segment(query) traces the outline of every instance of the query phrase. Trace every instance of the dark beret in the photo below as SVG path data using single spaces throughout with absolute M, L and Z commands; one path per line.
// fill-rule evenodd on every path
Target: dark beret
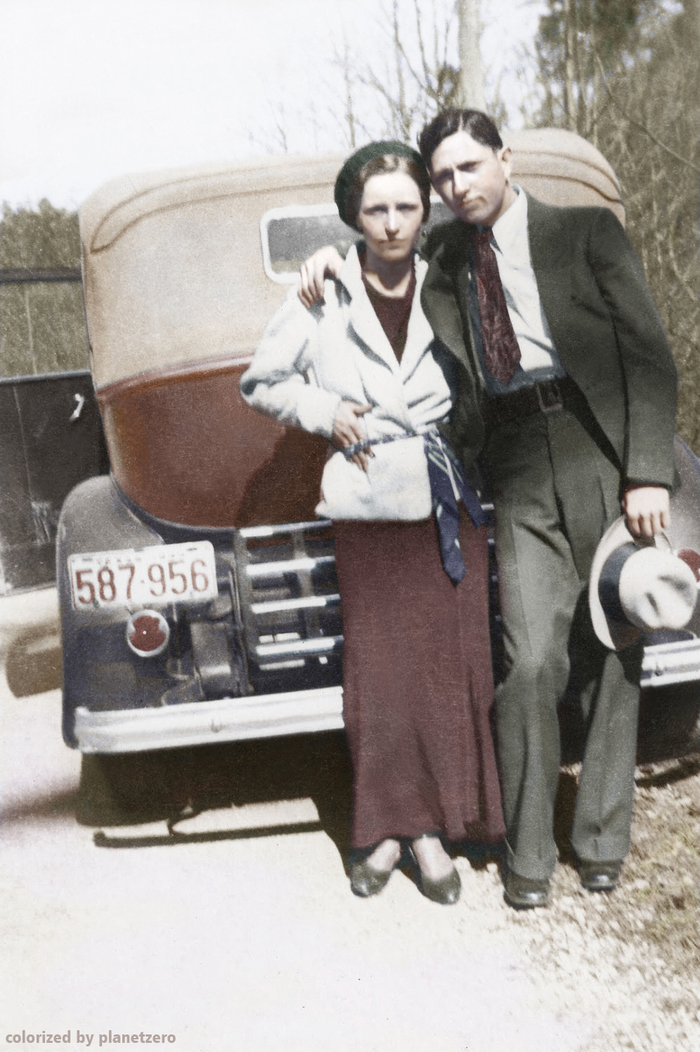
M 354 179 L 365 164 L 380 156 L 391 155 L 410 158 L 422 168 L 425 166 L 420 154 L 409 146 L 397 141 L 390 140 L 369 143 L 352 154 L 345 162 L 338 175 L 335 183 L 334 198 L 337 205 L 340 217 L 347 225 L 354 226 L 354 217 L 348 217 L 346 210 L 348 198 Z

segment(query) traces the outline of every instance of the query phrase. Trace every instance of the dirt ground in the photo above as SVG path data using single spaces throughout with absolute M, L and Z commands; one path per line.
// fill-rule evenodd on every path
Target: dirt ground
M 526 935 L 529 955 L 544 987 L 568 988 L 572 999 L 582 1005 L 600 997 L 600 1011 L 608 1013 L 608 1028 L 584 1048 L 589 1052 L 679 1050 L 698 1051 L 700 1044 L 700 759 L 693 757 L 638 769 L 632 849 L 625 865 L 620 887 L 610 895 L 592 895 L 581 890 L 566 843 L 560 841 L 560 864 L 555 874 L 553 902 L 547 910 L 516 914 L 511 922 Z M 575 789 L 576 768 L 562 772 L 559 819 Z
M 311 1052 L 426 1052 L 700 1052 L 700 756 L 638 769 L 633 845 L 619 889 L 607 896 L 582 891 L 566 843 L 577 768 L 563 769 L 557 814 L 560 855 L 549 909 L 516 913 L 504 903 L 498 857 L 464 849 L 455 855 L 465 891 L 458 905 L 445 909 L 422 898 L 409 873 L 398 872 L 378 898 L 363 902 L 350 894 L 346 871 L 350 777 L 342 734 L 312 735 L 102 761 L 73 754 L 60 742 L 60 676 L 55 594 L 49 592 L 21 605 L 0 601 L 0 644 L 5 664 L 0 681 L 0 747 L 2 767 L 0 1042 L 55 1030 L 70 1037 L 63 1048 L 84 1048 L 89 1033 L 96 1048 L 124 1030 L 168 1032 L 183 1052 Z M 188 817 L 168 826 L 167 819 L 190 798 L 195 803 Z

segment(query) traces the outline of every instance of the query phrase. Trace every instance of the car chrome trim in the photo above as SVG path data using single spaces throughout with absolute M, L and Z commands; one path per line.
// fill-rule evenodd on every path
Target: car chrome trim
M 264 658 L 274 656 L 286 656 L 324 654 L 341 648 L 343 644 L 343 636 L 335 636 L 331 637 L 319 637 L 307 639 L 299 639 L 289 642 L 261 643 L 256 648 L 257 657 Z
M 653 688 L 693 681 L 700 678 L 700 639 L 691 639 L 672 643 L 658 644 L 645 646 L 640 685 L 644 688 Z
M 338 593 L 325 596 L 312 596 L 286 600 L 264 601 L 251 604 L 251 609 L 254 614 L 271 613 L 287 610 L 321 608 L 339 605 L 341 600 Z
M 299 533 L 317 529 L 327 529 L 332 527 L 332 520 L 322 519 L 309 521 L 272 525 L 265 525 L 241 528 L 238 532 L 241 537 L 245 539 L 269 537 L 291 533 Z
M 311 571 L 320 567 L 333 565 L 335 561 L 334 556 L 324 556 L 314 557 L 304 557 L 293 559 L 254 564 L 249 564 L 246 568 L 247 575 L 252 578 L 268 577 L 286 573 L 296 573 L 304 571 Z
M 342 715 L 342 686 L 264 695 L 253 695 L 154 708 L 128 709 L 91 712 L 83 706 L 76 709 L 75 735 L 79 751 L 88 754 L 130 752 L 340 729 L 344 727 Z

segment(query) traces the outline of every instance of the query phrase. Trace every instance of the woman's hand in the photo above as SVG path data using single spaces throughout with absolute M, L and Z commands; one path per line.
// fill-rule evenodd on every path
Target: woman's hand
M 670 497 L 669 492 L 664 486 L 627 486 L 622 502 L 622 509 L 626 516 L 631 533 L 636 536 L 651 537 L 670 525 Z
M 373 407 L 369 404 L 362 405 L 347 401 L 341 401 L 336 412 L 333 429 L 333 440 L 335 445 L 341 449 L 362 441 L 366 438 L 359 418 Z M 368 457 L 373 454 L 361 450 L 350 458 L 356 465 L 366 472 L 368 467 Z
M 300 269 L 300 286 L 298 292 L 299 297 L 303 305 L 308 309 L 318 301 L 323 299 L 324 291 L 324 281 L 326 277 L 338 278 L 344 262 L 337 249 L 333 246 L 326 246 L 318 250 L 303 263 Z

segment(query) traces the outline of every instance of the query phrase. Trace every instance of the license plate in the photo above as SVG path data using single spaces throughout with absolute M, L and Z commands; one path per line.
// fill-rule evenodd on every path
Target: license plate
M 147 605 L 208 600 L 217 596 L 216 568 L 213 545 L 207 541 L 151 546 L 146 548 L 117 550 L 71 555 L 68 559 L 73 605 L 76 610 L 82 610 L 118 606 Z

